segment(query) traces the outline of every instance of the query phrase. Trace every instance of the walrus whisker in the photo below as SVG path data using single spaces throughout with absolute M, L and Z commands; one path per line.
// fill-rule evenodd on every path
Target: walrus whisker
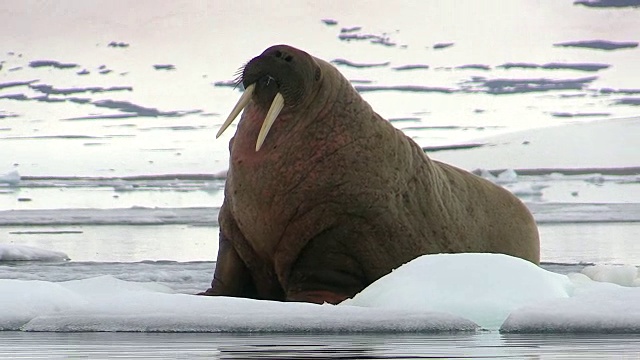
M 284 97 L 279 91 L 275 96 L 265 118 L 259 133 L 256 144 L 256 152 L 259 151 L 272 125 L 284 106 Z
M 250 101 L 256 84 L 252 84 L 247 87 L 229 115 L 219 130 L 216 135 L 216 139 L 220 137 L 220 136 L 228 127 L 235 119 L 239 114 L 247 105 Z
M 234 85 L 234 89 L 238 87 L 239 86 L 243 85 L 244 73 L 245 68 L 247 64 L 245 64 L 237 70 L 234 74 L 234 78 L 233 81 Z M 244 85 L 243 88 L 244 90 Z

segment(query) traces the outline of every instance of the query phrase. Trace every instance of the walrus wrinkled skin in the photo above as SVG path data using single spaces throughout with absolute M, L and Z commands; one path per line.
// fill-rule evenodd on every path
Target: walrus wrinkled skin
M 217 262 L 211 288 L 202 294 L 277 300 L 338 303 L 358 293 L 371 283 L 405 263 L 423 254 L 475 252 L 508 254 L 539 264 L 539 241 L 537 228 L 531 215 L 524 205 L 508 191 L 466 171 L 428 158 L 421 147 L 373 111 L 335 67 L 300 50 L 284 45 L 269 48 L 246 65 L 240 78 L 245 88 L 245 108 L 234 137 L 230 142 L 230 165 L 226 182 L 224 201 L 219 214 L 220 234 Z M 285 103 L 262 144 L 257 140 L 265 117 L 279 96 Z

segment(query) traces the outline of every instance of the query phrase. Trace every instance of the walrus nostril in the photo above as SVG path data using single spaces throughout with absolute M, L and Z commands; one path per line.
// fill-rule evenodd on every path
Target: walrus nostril
M 293 58 L 290 54 L 283 52 L 279 50 L 276 50 L 274 54 L 275 57 L 282 59 L 287 62 L 291 62 L 293 59 Z

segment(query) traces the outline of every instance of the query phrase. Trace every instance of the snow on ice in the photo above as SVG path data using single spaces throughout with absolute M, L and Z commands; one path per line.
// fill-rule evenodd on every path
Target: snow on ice
M 546 271 L 531 263 L 517 258 L 499 254 L 442 254 L 428 258 L 428 261 L 415 261 L 395 270 L 390 276 L 383 277 L 350 300 L 345 301 L 345 304 L 380 308 L 405 309 L 431 309 L 437 311 L 457 314 L 473 321 L 485 328 L 498 328 L 510 312 L 531 302 L 533 298 L 537 301 L 568 297 L 571 289 L 571 283 L 566 276 Z
M 617 285 L 611 282 L 629 285 L 638 284 L 637 269 L 629 266 L 623 267 L 603 266 L 586 269 L 583 274 L 561 275 L 544 270 L 526 261 L 500 254 L 440 254 L 423 256 L 406 264 L 379 280 L 351 299 L 339 305 L 277 302 L 223 297 L 207 297 L 175 293 L 172 289 L 157 283 L 129 282 L 106 276 L 60 282 L 0 279 L 0 329 L 30 331 L 104 331 L 189 332 L 427 332 L 475 331 L 479 329 L 500 330 L 506 332 L 640 332 L 640 288 Z

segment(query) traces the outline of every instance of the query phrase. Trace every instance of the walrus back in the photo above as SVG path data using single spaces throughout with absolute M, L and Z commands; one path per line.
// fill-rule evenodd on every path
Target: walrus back
M 445 173 L 451 184 L 452 197 L 457 202 L 459 213 L 453 216 L 457 222 L 472 222 L 477 232 L 477 239 L 472 236 L 465 241 L 469 242 L 469 252 L 480 252 L 501 253 L 518 257 L 539 264 L 539 237 L 534 218 L 524 204 L 514 195 L 507 190 L 487 180 L 466 171 L 444 163 L 433 161 Z
M 419 145 L 373 111 L 369 129 L 378 136 L 370 135 L 373 140 L 364 149 L 371 163 L 357 169 L 360 174 L 367 172 L 377 179 L 377 184 L 389 194 L 382 199 L 380 206 L 385 207 L 384 214 L 369 214 L 369 218 L 376 218 L 379 225 L 390 227 L 391 233 L 379 229 L 380 238 L 379 251 L 387 255 L 377 256 L 370 253 L 378 262 L 394 267 L 384 256 L 388 256 L 396 261 L 408 261 L 422 254 L 475 252 L 501 253 L 518 257 L 539 264 L 539 241 L 537 228 L 533 217 L 521 201 L 507 190 L 469 172 L 429 158 Z M 367 201 L 375 202 L 381 200 L 370 196 Z
M 349 224 L 354 234 L 364 233 L 367 240 L 360 240 L 352 252 L 359 253 L 365 262 L 376 263 L 369 268 L 372 279 L 422 254 L 476 252 L 501 253 L 522 258 L 539 264 L 539 243 L 537 227 L 529 211 L 519 199 L 505 189 L 462 169 L 430 159 L 421 147 L 377 113 L 352 89 L 346 89 L 341 99 L 353 109 L 359 108 L 357 117 L 347 116 L 352 123 L 347 128 L 353 138 L 359 138 L 359 146 L 349 152 L 342 153 L 346 161 L 334 159 L 335 163 L 350 164 L 339 169 L 345 190 L 341 195 L 346 208 L 360 210 L 342 214 L 340 222 Z

